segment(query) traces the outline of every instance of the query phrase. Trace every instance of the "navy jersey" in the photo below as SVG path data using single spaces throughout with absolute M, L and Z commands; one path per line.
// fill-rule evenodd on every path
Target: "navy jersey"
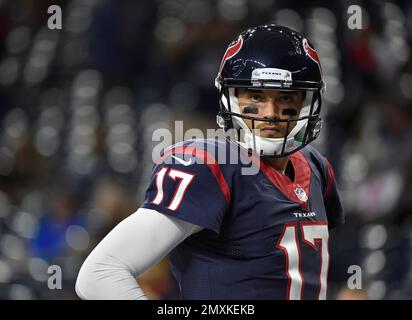
M 167 149 L 154 168 L 143 206 L 203 227 L 202 231 L 188 237 L 169 254 L 173 272 L 179 284 L 183 299 L 326 299 L 329 262 L 328 242 L 330 229 L 344 222 L 343 212 L 332 168 L 327 160 L 310 145 L 289 156 L 294 172 L 293 181 L 264 162 L 250 155 L 236 143 L 216 140 L 190 140 L 175 145 Z M 245 174 L 244 168 L 255 168 L 256 174 Z M 236 153 L 239 161 L 230 161 Z

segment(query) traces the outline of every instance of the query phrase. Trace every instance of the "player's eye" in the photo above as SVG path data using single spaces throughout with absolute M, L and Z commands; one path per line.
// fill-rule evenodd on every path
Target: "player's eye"
M 264 100 L 264 99 L 262 95 L 256 94 L 251 94 L 250 97 L 249 96 L 251 102 L 256 102 L 254 103 L 263 102 Z
M 289 104 L 294 102 L 294 97 L 289 95 L 283 95 L 279 97 L 278 101 L 282 103 Z

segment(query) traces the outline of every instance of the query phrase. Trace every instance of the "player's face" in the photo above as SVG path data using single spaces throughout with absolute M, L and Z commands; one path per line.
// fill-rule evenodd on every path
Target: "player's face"
M 238 99 L 241 114 L 258 118 L 271 119 L 280 119 L 282 120 L 298 118 L 301 110 L 304 98 L 304 93 L 301 91 L 286 91 L 272 90 L 246 89 L 240 88 L 235 91 Z M 288 131 L 286 122 L 277 123 L 273 123 L 262 121 L 255 121 L 254 128 L 260 130 L 256 133 L 262 137 L 271 138 L 282 138 L 286 135 L 296 126 L 296 122 L 290 122 Z M 252 120 L 247 119 L 243 119 L 247 126 L 252 129 Z

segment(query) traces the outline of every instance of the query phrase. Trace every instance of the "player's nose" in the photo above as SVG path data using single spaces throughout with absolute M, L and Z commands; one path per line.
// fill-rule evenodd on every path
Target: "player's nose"
M 266 108 L 265 106 L 264 111 L 265 109 L 263 117 L 267 119 L 278 119 L 280 118 L 279 109 L 275 102 L 271 101 L 268 101 L 266 104 Z

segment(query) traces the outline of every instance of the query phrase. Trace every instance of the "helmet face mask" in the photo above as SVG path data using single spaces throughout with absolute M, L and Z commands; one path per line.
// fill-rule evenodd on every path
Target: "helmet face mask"
M 243 142 L 239 141 L 242 145 L 259 156 L 266 157 L 283 157 L 291 154 L 302 148 L 318 137 L 321 126 L 320 112 L 321 108 L 321 94 L 324 88 L 319 60 L 315 51 L 301 34 L 288 28 L 272 25 L 266 25 L 247 30 L 240 35 L 228 48 L 222 60 L 221 66 L 215 83 L 220 93 L 220 110 L 218 116 L 218 125 L 226 130 L 233 129 L 244 131 Z M 298 117 L 289 119 L 269 119 L 241 113 L 238 100 L 235 94 L 237 88 L 265 90 L 296 91 L 303 91 L 307 94 Z M 269 138 L 261 137 L 255 127 L 256 121 L 269 123 L 283 123 L 286 127 L 286 134 L 280 138 Z M 244 120 L 248 120 L 251 126 L 247 126 Z

